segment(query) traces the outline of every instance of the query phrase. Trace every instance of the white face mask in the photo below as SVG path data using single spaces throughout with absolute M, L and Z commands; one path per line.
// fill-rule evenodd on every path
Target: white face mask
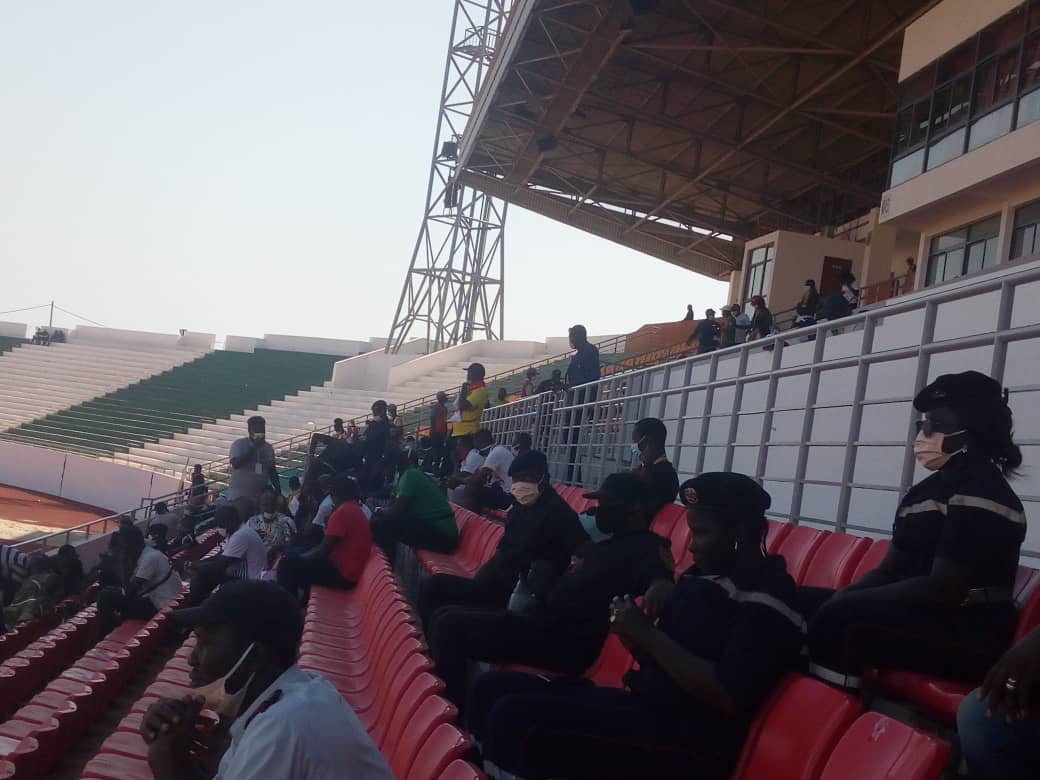
M 234 693 L 229 693 L 226 689 L 226 681 L 232 677 L 254 648 L 255 643 L 251 643 L 228 673 L 206 685 L 192 689 L 192 695 L 203 698 L 207 707 L 223 717 L 233 720 L 240 711 L 249 687 L 255 677 L 255 673 L 251 674 L 239 690 Z
M 535 503 L 540 495 L 540 490 L 537 484 L 526 482 L 513 482 L 511 488 L 511 492 L 518 504 L 525 506 L 529 506 Z
M 276 518 L 277 514 L 273 512 L 263 512 L 262 516 L 265 520 L 272 521 Z
M 947 434 L 935 432 L 927 436 L 922 432 L 918 433 L 913 442 L 913 449 L 915 457 L 919 464 L 925 468 L 934 471 L 942 468 L 957 451 L 949 454 L 943 448 L 945 438 L 963 433 L 963 430 L 952 434 Z

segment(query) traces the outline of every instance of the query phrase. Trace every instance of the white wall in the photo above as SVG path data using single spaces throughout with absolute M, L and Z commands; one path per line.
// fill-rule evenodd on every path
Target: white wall
M 904 34 L 899 80 L 904 80 L 957 46 L 961 42 L 1021 4 L 1022 0 L 945 0 L 908 27 Z
M 350 357 L 372 349 L 372 345 L 366 341 L 303 337 L 297 336 L 273 334 L 265 334 L 261 344 L 256 345 L 266 349 L 294 351 Z
M 406 353 L 389 354 L 379 351 L 375 351 L 336 362 L 333 370 L 332 383 L 333 387 L 382 391 L 388 387 L 389 370 L 394 366 L 414 359 L 414 355 Z
M 27 338 L 28 326 L 22 323 L 6 322 L 0 322 L 0 336 L 12 338 Z
M 485 358 L 522 359 L 530 358 L 532 361 L 545 354 L 545 346 L 539 342 L 527 341 L 499 341 L 475 340 L 419 357 L 402 364 L 393 366 L 389 369 L 386 387 L 392 387 L 426 375 L 457 362 L 470 360 L 478 355 Z

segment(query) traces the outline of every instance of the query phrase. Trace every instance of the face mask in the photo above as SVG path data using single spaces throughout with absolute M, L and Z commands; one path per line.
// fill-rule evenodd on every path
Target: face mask
M 579 521 L 588 536 L 595 544 L 609 539 L 613 536 L 613 532 L 606 532 L 602 530 L 596 516 L 583 513 L 579 517 Z
M 256 441 L 263 441 L 265 438 L 265 433 L 263 433 L 257 432 L 252 435 L 253 440 Z
M 932 471 L 941 469 L 958 450 L 951 452 L 946 452 L 944 448 L 945 439 L 949 436 L 959 435 L 960 431 L 955 434 L 946 434 L 939 432 L 934 432 L 930 435 L 919 432 L 913 442 L 913 449 L 916 460 L 925 468 Z
M 518 504 L 525 506 L 529 506 L 535 503 L 540 495 L 540 491 L 537 484 L 526 482 L 514 482 L 511 487 L 511 492 Z
M 264 512 L 262 516 L 266 520 L 273 521 L 277 516 L 275 512 Z
M 252 674 L 236 693 L 229 693 L 226 689 L 227 680 L 232 677 L 251 652 L 256 643 L 251 643 L 228 673 L 206 685 L 192 689 L 192 695 L 202 697 L 205 701 L 205 706 L 222 716 L 233 720 L 239 713 L 249 687 L 256 674 Z

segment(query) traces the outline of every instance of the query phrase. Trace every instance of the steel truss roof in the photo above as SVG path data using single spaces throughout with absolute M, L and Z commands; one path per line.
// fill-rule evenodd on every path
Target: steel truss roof
M 740 265 L 743 241 L 778 228 L 811 232 L 858 217 L 878 204 L 886 179 L 897 97 L 896 86 L 903 29 L 940 0 L 518 0 L 464 137 L 459 158 L 461 182 L 563 222 L 717 278 Z

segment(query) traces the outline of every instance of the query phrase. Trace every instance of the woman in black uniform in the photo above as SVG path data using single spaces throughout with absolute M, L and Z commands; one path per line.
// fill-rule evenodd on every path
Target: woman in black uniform
M 781 556 L 767 556 L 763 549 L 770 496 L 749 477 L 732 473 L 707 473 L 686 482 L 679 491 L 693 536 L 690 547 L 697 562 L 674 583 L 656 581 L 639 609 L 628 595 L 614 599 L 611 609 L 611 628 L 639 661 L 640 668 L 625 675 L 625 688 L 600 687 L 581 679 L 548 680 L 536 675 L 507 671 L 490 672 L 477 680 L 471 698 L 469 723 L 489 769 L 508 772 L 523 778 L 638 778 L 695 777 L 700 780 L 729 778 L 753 715 L 784 673 L 797 667 L 806 625 L 794 606 L 796 589 Z
M 898 668 L 955 679 L 980 680 L 1011 642 L 1017 618 L 1013 592 L 1020 546 L 1026 533 L 1023 506 L 1005 478 L 1021 464 L 1021 453 L 1012 440 L 1012 415 L 1000 383 L 978 372 L 942 375 L 916 395 L 913 406 L 923 414 L 913 446 L 917 462 L 934 473 L 911 488 L 897 510 L 890 549 L 878 568 L 829 598 L 811 621 L 809 644 L 813 671 L 824 679 L 857 688 L 867 667 Z

